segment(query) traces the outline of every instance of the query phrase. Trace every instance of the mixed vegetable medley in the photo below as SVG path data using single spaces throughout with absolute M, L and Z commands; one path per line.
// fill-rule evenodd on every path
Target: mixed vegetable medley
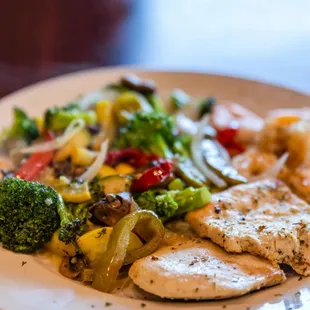
M 240 137 L 237 119 L 223 113 L 219 118 L 215 113 L 222 113 L 215 97 L 194 98 L 180 89 L 173 90 L 167 104 L 162 101 L 158 94 L 155 83 L 129 74 L 116 82 L 88 95 L 83 96 L 61 107 L 51 107 L 40 117 L 32 119 L 20 108 L 14 108 L 14 120 L 12 126 L 2 131 L 2 148 L 14 163 L 14 169 L 2 169 L 2 180 L 0 184 L 0 240 L 4 248 L 15 252 L 33 253 L 44 248 L 62 257 L 60 271 L 64 276 L 90 284 L 96 289 L 106 292 L 112 292 L 127 266 L 139 259 L 149 255 L 166 242 L 171 234 L 165 226 L 170 220 L 181 219 L 188 212 L 203 207 L 209 203 L 212 192 L 218 192 L 230 186 L 247 182 L 247 178 L 231 165 L 231 158 L 244 152 L 251 136 Z M 187 109 L 195 105 L 197 120 L 193 121 L 186 116 Z M 234 115 L 241 120 L 243 111 Z

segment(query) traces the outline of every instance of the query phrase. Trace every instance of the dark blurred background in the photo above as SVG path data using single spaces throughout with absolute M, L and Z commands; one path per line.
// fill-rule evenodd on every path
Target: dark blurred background
M 310 93 L 310 0 L 304 0 L 216 0 L 49 0 L 0 0 L 0 96 L 37 81 L 65 73 L 98 66 L 135 64 L 159 69 L 199 70 L 215 73 L 233 75 L 266 81 Z

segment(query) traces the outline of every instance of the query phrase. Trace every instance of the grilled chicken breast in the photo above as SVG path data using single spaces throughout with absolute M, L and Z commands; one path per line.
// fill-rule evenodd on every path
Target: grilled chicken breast
M 290 265 L 297 272 L 305 276 L 310 275 L 310 225 L 310 206 L 291 192 L 285 184 L 278 180 L 265 180 L 243 185 L 239 185 L 217 194 L 213 195 L 211 203 L 204 208 L 188 213 L 186 219 L 201 237 L 208 237 L 214 242 L 225 248 L 226 251 L 236 253 L 247 252 L 264 257 L 275 263 L 282 263 Z
M 152 255 L 137 261 L 133 264 L 129 271 L 129 275 L 133 282 L 145 291 L 164 298 L 175 299 L 193 299 L 197 300 L 208 299 L 220 299 L 233 297 L 243 295 L 251 291 L 281 283 L 285 280 L 285 276 L 278 266 L 271 263 L 265 259 L 259 258 L 249 254 L 231 254 L 226 252 L 218 246 L 207 240 L 195 239 L 177 244 L 173 246 L 167 246 L 159 250 Z

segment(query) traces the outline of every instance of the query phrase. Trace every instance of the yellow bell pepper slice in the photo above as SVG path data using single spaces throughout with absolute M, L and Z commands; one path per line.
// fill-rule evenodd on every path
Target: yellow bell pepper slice
M 83 147 L 72 147 L 71 150 L 71 157 L 72 163 L 73 165 L 82 166 L 88 166 L 92 164 L 96 156 L 94 152 Z
M 115 168 L 115 169 L 117 173 L 117 174 L 121 174 L 125 175 L 134 173 L 135 169 L 130 165 L 126 163 L 119 163 Z
M 58 161 L 63 161 L 67 159 L 71 156 L 72 146 L 73 145 L 67 144 L 61 148 L 56 152 L 55 156 L 55 160 Z
M 114 168 L 108 165 L 103 165 L 98 174 L 99 177 L 105 177 L 113 175 L 117 175 L 118 173 Z
M 108 100 L 104 100 L 96 103 L 95 111 L 96 109 L 97 118 L 99 122 L 103 128 L 108 127 L 112 120 L 112 106 L 111 102 L 107 101 Z
M 85 129 L 84 129 L 80 131 L 69 140 L 67 144 L 69 144 L 78 147 L 86 147 L 91 144 L 92 137 L 90 133 Z

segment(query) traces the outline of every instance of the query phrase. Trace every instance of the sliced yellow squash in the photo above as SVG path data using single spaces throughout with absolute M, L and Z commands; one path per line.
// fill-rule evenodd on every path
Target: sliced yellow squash
M 91 199 L 91 196 L 88 185 L 87 183 L 78 184 L 80 183 L 72 183 L 67 186 L 65 186 L 61 188 L 56 188 L 58 192 L 66 202 L 81 203 Z
M 114 168 L 108 165 L 103 165 L 98 174 L 98 176 L 103 177 L 101 178 L 113 175 L 117 175 L 118 173 Z
M 71 157 L 72 163 L 73 165 L 82 166 L 87 166 L 91 165 L 94 160 L 96 156 L 95 152 L 92 151 L 85 148 L 86 147 L 81 147 L 73 146 L 71 150 Z
M 119 163 L 115 168 L 115 169 L 117 173 L 117 174 L 121 174 L 125 175 L 134 173 L 135 169 L 130 165 L 126 163 Z
M 77 243 L 79 247 L 84 254 L 88 259 L 92 267 L 95 265 L 97 259 L 106 251 L 109 239 L 113 229 L 112 227 L 107 227 L 105 228 L 98 228 L 89 232 L 88 232 L 77 239 Z M 143 245 L 140 239 L 133 233 L 130 234 L 130 239 L 129 243 L 128 250 L 129 251 L 139 248 Z
M 46 250 L 53 253 L 54 254 L 62 257 L 63 256 L 75 256 L 76 254 L 76 248 L 72 243 L 66 244 L 63 242 L 59 240 L 59 231 L 56 231 L 53 235 L 51 240 L 50 241 L 50 242 L 45 245 Z

